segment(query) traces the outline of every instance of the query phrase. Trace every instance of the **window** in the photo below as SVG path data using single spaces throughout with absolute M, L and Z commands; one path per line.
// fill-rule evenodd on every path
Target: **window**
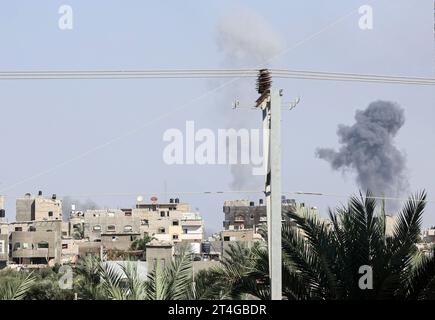
M 5 244 L 4 240 L 0 240 L 0 254 L 4 254 L 5 252 Z
M 146 219 L 142 219 L 144 220 L 141 220 L 141 225 L 148 225 L 149 223 L 150 222 Z
M 29 227 L 28 231 L 31 232 L 35 232 L 36 231 L 36 227 L 34 226 L 29 226 Z
M 186 228 L 184 229 L 183 230 L 184 234 L 187 234 L 188 233 L 188 229 Z
M 178 226 L 179 225 L 179 221 L 177 220 L 173 220 L 172 223 L 173 226 Z
M 116 236 L 112 236 L 112 240 L 113 242 L 118 241 L 118 237 Z
M 160 211 L 160 215 L 161 217 L 165 217 L 166 215 L 165 211 Z
M 42 241 L 38 243 L 37 246 L 38 249 L 48 249 L 49 247 L 49 246 L 48 242 L 44 241 Z
M 93 227 L 93 231 L 98 232 L 102 231 L 101 230 L 101 226 L 100 225 L 96 225 Z
M 49 217 L 53 217 L 53 211 L 49 211 L 48 214 Z
M 116 228 L 115 225 L 108 225 L 107 227 L 107 231 L 110 232 L 115 232 Z
M 178 234 L 174 234 L 172 237 L 173 240 L 178 240 L 179 238 Z
M 162 227 L 158 229 L 158 230 L 160 234 L 164 234 L 165 232 L 165 228 Z
M 124 227 L 124 232 L 132 232 L 133 230 L 132 226 L 130 225 L 128 225 Z
M 28 249 L 29 248 L 29 244 L 27 243 L 23 243 L 23 247 L 22 245 L 23 249 Z
M 68 244 L 62 244 L 62 249 L 68 249 Z
M 230 237 L 228 236 L 224 236 L 224 241 L 230 241 Z
M 19 250 L 21 247 L 21 246 L 20 242 L 17 242 L 14 244 L 13 251 Z
M 22 231 L 22 227 L 15 227 L 15 231 L 20 232 Z

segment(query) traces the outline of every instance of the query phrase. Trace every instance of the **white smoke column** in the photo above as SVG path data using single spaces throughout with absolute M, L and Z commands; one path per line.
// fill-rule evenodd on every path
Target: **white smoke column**
M 269 60 L 279 53 L 283 49 L 282 41 L 278 34 L 263 17 L 250 9 L 239 7 L 221 18 L 217 27 L 217 44 L 219 49 L 224 53 L 226 66 L 258 68 L 266 66 Z
M 355 115 L 356 122 L 351 126 L 339 125 L 337 133 L 341 146 L 339 151 L 327 148 L 319 148 L 316 153 L 318 157 L 329 162 L 333 170 L 339 170 L 352 169 L 356 174 L 356 180 L 359 186 L 365 191 L 369 190 L 377 196 L 398 197 L 408 191 L 409 184 L 406 172 L 406 158 L 404 153 L 397 149 L 394 143 L 394 139 L 405 122 L 404 110 L 398 105 L 392 102 L 384 101 L 373 102 L 363 111 L 358 110 Z M 390 210 L 396 209 L 399 203 L 395 201 L 387 201 L 387 205 Z
M 216 41 L 218 47 L 224 57 L 222 67 L 227 68 L 252 68 L 259 69 L 268 65 L 268 61 L 283 50 L 283 42 L 278 34 L 262 16 L 248 8 L 242 7 L 236 7 L 220 19 L 217 26 Z M 231 102 L 237 97 L 243 106 L 253 106 L 258 94 L 255 90 L 255 80 L 239 79 L 226 88 L 222 100 L 218 101 L 218 114 L 224 117 L 228 128 L 245 128 L 249 129 L 261 127 L 261 115 L 259 111 L 239 110 L 233 110 L 229 107 Z M 231 171 L 233 179 L 231 185 L 232 189 L 256 188 L 263 184 L 261 177 L 252 176 L 252 167 L 248 165 L 231 165 Z M 238 151 L 239 159 L 241 150 L 239 146 Z

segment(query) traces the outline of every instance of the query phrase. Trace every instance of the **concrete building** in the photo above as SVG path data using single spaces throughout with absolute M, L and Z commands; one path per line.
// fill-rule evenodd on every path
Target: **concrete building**
M 147 269 L 150 274 L 154 269 L 157 266 L 163 269 L 164 268 L 171 263 L 174 255 L 174 246 L 169 242 L 160 241 L 156 240 L 152 240 L 146 247 L 147 259 L 146 258 L 147 264 Z
M 204 223 L 201 216 L 198 212 L 193 212 L 188 204 L 184 203 L 180 203 L 178 199 L 171 199 L 169 203 L 158 203 L 157 198 L 153 197 L 150 204 L 137 203 L 135 208 L 121 209 L 109 209 L 87 210 L 83 213 L 79 212 L 74 212 L 70 220 L 71 235 L 82 225 L 84 229 L 84 238 L 88 239 L 92 242 L 101 242 L 104 240 L 103 246 L 124 248 L 138 237 L 142 237 L 148 235 L 160 241 L 164 241 L 172 243 L 183 242 L 196 242 L 200 243 L 203 239 L 204 233 Z M 120 244 L 115 244 L 118 240 Z
M 425 243 L 431 244 L 435 244 L 435 228 L 433 227 L 428 229 L 427 229 L 422 232 L 422 242 Z
M 38 196 L 34 197 L 28 192 L 24 197 L 16 199 L 16 222 L 27 221 L 57 220 L 62 220 L 62 208 L 61 201 L 57 199 L 56 195 L 54 193 L 51 198 L 44 198 L 41 191 L 39 191 Z
M 62 222 L 62 203 L 54 194 L 49 198 L 44 198 L 40 190 L 37 196 L 32 196 L 28 193 L 24 197 L 16 199 L 16 222 L 9 223 L 9 235 L 11 251 L 10 258 L 15 263 L 32 265 L 37 264 L 60 263 L 62 254 L 62 236 L 68 236 L 67 224 Z
M 261 235 L 256 231 L 258 230 L 250 229 L 242 229 L 236 230 L 232 229 L 234 230 L 223 230 L 221 233 L 221 237 L 222 241 L 255 241 L 260 240 L 262 239 Z
M 61 262 L 62 239 L 62 220 L 47 220 L 45 221 L 24 221 L 11 223 L 10 226 L 12 230 L 10 234 L 10 239 L 12 247 L 11 258 L 15 263 L 24 264 L 46 264 L 50 262 L 59 263 Z
M 244 200 L 230 200 L 224 202 L 223 210 L 225 217 L 223 224 L 224 230 L 236 230 L 251 229 L 255 231 L 258 226 L 267 222 L 267 215 L 266 206 L 264 203 L 263 199 L 260 199 L 257 206 L 254 201 Z M 314 213 L 317 213 L 317 207 L 309 207 L 302 203 L 297 202 L 293 199 L 288 199 L 282 198 L 282 212 L 291 211 L 301 213 L 305 210 L 308 210 Z
M 101 236 L 101 245 L 107 250 L 113 250 L 128 251 L 130 248 L 133 241 L 140 237 L 140 233 L 102 233 Z

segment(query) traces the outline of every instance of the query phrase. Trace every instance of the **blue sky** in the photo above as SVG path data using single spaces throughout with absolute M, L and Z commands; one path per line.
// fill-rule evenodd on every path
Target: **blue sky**
M 434 77 L 433 1 L 429 0 L 363 1 L 276 1 L 269 3 L 262 1 L 72 1 L 4 2 L 0 3 L 0 70 L 63 70 L 220 68 L 231 62 L 218 45 L 218 26 L 228 19 L 235 25 L 244 26 L 245 21 L 236 19 L 237 13 L 247 11 L 262 17 L 286 51 L 271 63 L 270 67 L 325 71 L 372 73 Z M 168 166 L 161 160 L 165 144 L 162 140 L 163 132 L 170 127 L 184 130 L 185 121 L 193 120 L 198 127 L 217 129 L 226 127 L 234 121 L 260 126 L 260 113 L 231 110 L 231 101 L 236 89 L 243 88 L 242 98 L 247 105 L 257 97 L 253 81 L 247 81 L 234 88 L 225 88 L 187 105 L 182 110 L 176 109 L 214 87 L 216 82 L 202 79 L 163 80 L 123 80 L 1 81 L 0 96 L 2 141 L 0 167 L 0 187 L 6 195 L 15 196 L 42 189 L 46 193 L 65 195 L 116 193 L 163 192 L 165 180 L 169 191 L 229 190 L 231 181 L 230 167 L 226 166 Z M 433 87 L 403 86 L 383 84 L 343 83 L 300 80 L 276 80 L 274 85 L 284 89 L 286 102 L 301 95 L 301 103 L 294 111 L 283 113 L 283 190 L 316 191 L 347 195 L 358 191 L 352 173 L 343 174 L 332 171 L 327 163 L 314 157 L 316 147 L 338 147 L 336 132 L 338 124 L 352 124 L 355 111 L 378 99 L 395 101 L 405 109 L 406 121 L 396 140 L 396 145 L 407 154 L 409 176 L 412 190 L 428 189 L 430 199 L 435 199 L 434 161 L 435 151 L 434 107 L 435 91 Z M 186 196 L 182 198 L 203 212 L 209 230 L 218 230 L 223 219 L 222 200 L 239 198 L 233 194 L 224 196 Z M 363 31 L 358 28 L 358 6 L 371 3 L 374 10 L 374 30 Z M 62 31 L 58 28 L 58 8 L 64 4 L 72 5 L 74 15 L 74 30 Z M 296 197 L 326 212 L 327 206 L 335 206 L 345 199 L 330 197 Z M 103 206 L 132 206 L 136 197 L 94 197 L 94 201 Z M 137 132 L 77 159 L 75 157 L 133 129 L 143 127 Z M 352 11 L 356 12 L 294 49 L 294 45 Z M 435 224 L 434 205 L 429 203 L 424 221 L 426 225 Z M 7 199 L 8 218 L 14 220 L 15 204 L 12 197 Z M 26 179 L 52 168 L 49 172 L 31 179 Z M 261 181 L 255 180 L 253 185 L 261 189 Z M 239 195 L 245 198 L 258 198 L 251 195 Z M 56 165 L 74 159 L 61 166 Z M 22 181 L 13 188 L 8 187 Z

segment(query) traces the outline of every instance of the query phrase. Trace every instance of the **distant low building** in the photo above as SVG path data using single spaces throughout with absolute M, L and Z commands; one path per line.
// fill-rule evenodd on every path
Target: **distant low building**
M 10 226 L 13 230 L 10 235 L 10 240 L 12 247 L 11 257 L 14 262 L 20 264 L 47 264 L 51 260 L 59 264 L 61 260 L 62 240 L 62 220 L 48 220 L 46 221 L 24 221 L 11 223 Z
M 137 203 L 135 208 L 119 209 L 102 209 L 86 210 L 84 213 L 80 212 L 73 212 L 70 219 L 70 230 L 71 234 L 75 234 L 80 228 L 83 228 L 83 237 L 92 242 L 101 242 L 104 247 L 121 249 L 129 246 L 135 239 L 147 235 L 160 241 L 164 241 L 172 243 L 185 242 L 196 242 L 200 243 L 203 239 L 204 233 L 204 223 L 201 216 L 198 212 L 193 212 L 188 204 L 184 203 L 180 203 L 178 199 L 171 199 L 169 203 L 161 203 L 157 202 L 157 198 L 153 197 L 151 203 Z
M 16 222 L 27 221 L 32 221 L 55 220 L 62 220 L 62 204 L 60 199 L 59 201 L 54 193 L 50 198 L 43 198 L 42 191 L 38 191 L 38 196 L 35 197 L 28 193 L 23 197 L 16 199 Z
M 422 234 L 422 242 L 426 243 L 435 244 L 435 227 L 432 227 L 432 228 L 424 230 Z
M 261 198 L 256 206 L 255 201 L 243 200 L 228 200 L 224 202 L 223 210 L 225 217 L 223 224 L 224 230 L 236 230 L 251 229 L 255 231 L 260 225 L 267 223 L 267 210 L 263 200 Z M 317 207 L 308 207 L 303 203 L 297 202 L 293 199 L 282 198 L 282 212 L 291 211 L 301 213 L 305 210 L 308 210 L 313 213 L 318 213 Z

